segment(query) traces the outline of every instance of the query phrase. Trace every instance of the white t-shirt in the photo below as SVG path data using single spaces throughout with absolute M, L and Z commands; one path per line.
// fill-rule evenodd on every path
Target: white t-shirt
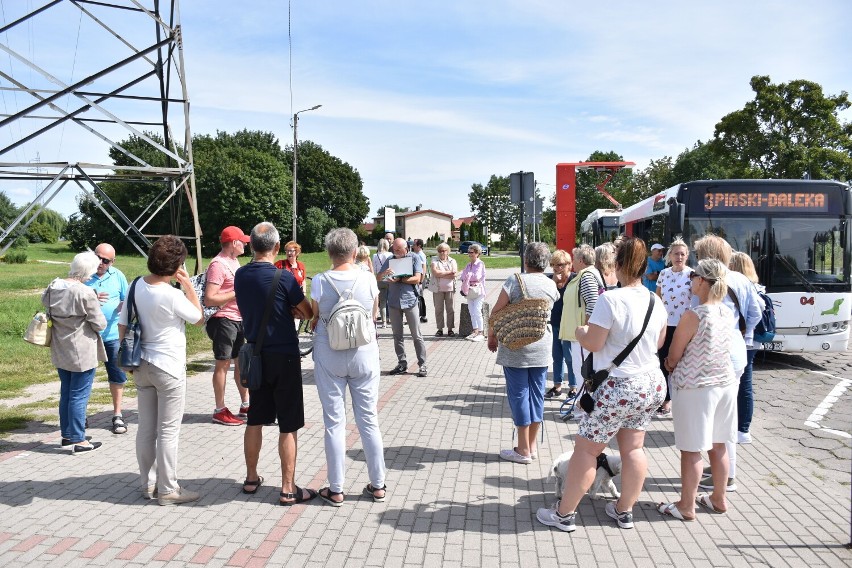
M 657 281 L 657 288 L 661 294 L 662 300 L 667 312 L 668 320 L 667 326 L 677 326 L 682 316 L 692 303 L 691 281 L 689 276 L 694 270 L 686 265 L 680 272 L 676 272 L 670 267 L 663 270 L 660 274 Z
M 135 307 L 142 330 L 142 358 L 173 376 L 180 378 L 185 377 L 186 365 L 186 353 L 185 322 L 196 323 L 201 317 L 201 313 L 186 297 L 182 291 L 166 284 L 149 285 L 140 277 L 135 288 Z M 126 327 L 127 323 L 129 301 L 125 301 L 118 322 Z
M 649 299 L 653 296 L 654 306 L 646 331 L 635 347 L 620 366 L 611 370 L 610 375 L 614 377 L 629 377 L 659 369 L 658 348 L 657 346 L 661 331 L 666 325 L 667 317 L 665 309 L 659 298 L 643 286 L 633 286 L 608 291 L 599 297 L 588 323 L 597 325 L 610 331 L 602 350 L 593 354 L 595 371 L 608 368 L 614 359 L 641 331 L 649 303 Z

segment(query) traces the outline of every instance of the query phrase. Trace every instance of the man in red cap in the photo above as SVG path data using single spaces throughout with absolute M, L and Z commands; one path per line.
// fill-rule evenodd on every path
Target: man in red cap
M 244 342 L 243 325 L 234 290 L 234 276 L 240 265 L 238 257 L 245 253 L 245 246 L 251 239 L 237 226 L 229 226 L 222 230 L 220 238 L 221 252 L 210 261 L 206 274 L 205 305 L 219 306 L 219 310 L 211 316 L 206 326 L 207 333 L 212 341 L 215 364 L 212 380 L 215 400 L 215 407 L 212 419 L 215 423 L 231 426 L 244 425 L 249 407 L 248 390 L 240 385 L 239 375 L 238 354 Z M 238 415 L 232 414 L 225 404 L 225 389 L 227 373 L 233 360 L 234 366 L 234 377 L 241 399 L 241 405 Z

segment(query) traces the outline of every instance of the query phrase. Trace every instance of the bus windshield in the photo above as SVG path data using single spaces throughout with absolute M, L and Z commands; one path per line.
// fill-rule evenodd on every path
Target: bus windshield
M 745 252 L 752 258 L 761 281 L 770 292 L 792 291 L 804 288 L 809 291 L 842 291 L 848 289 L 849 275 L 848 256 L 844 254 L 846 247 L 846 232 L 840 219 L 820 218 L 794 218 L 776 217 L 763 219 L 736 217 L 720 217 L 706 218 L 694 217 L 689 220 L 684 235 L 691 247 L 702 235 L 713 233 L 725 238 L 734 250 Z

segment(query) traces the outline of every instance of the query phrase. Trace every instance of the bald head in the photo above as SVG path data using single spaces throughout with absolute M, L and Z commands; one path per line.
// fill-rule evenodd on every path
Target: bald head
M 98 276 L 103 276 L 111 265 L 113 260 L 115 260 L 116 254 L 114 247 L 107 243 L 100 243 L 95 249 L 95 254 L 101 259 L 106 259 L 112 262 L 106 263 L 101 260 L 100 259 L 97 271 Z
M 400 258 L 406 255 L 408 251 L 408 247 L 407 243 L 404 239 L 400 238 L 396 238 L 393 242 L 392 247 L 392 251 L 395 257 Z

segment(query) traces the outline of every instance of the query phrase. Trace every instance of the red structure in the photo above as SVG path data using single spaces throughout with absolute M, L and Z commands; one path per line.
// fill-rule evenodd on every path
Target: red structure
M 604 189 L 606 185 L 619 170 L 635 166 L 634 162 L 581 162 L 577 163 L 560 163 L 556 165 L 556 247 L 570 252 L 576 244 L 576 213 L 577 207 L 576 184 L 576 171 L 581 170 L 591 170 L 604 173 L 604 178 L 597 186 L 598 190 L 614 204 L 616 208 L 621 208 L 620 204 Z

